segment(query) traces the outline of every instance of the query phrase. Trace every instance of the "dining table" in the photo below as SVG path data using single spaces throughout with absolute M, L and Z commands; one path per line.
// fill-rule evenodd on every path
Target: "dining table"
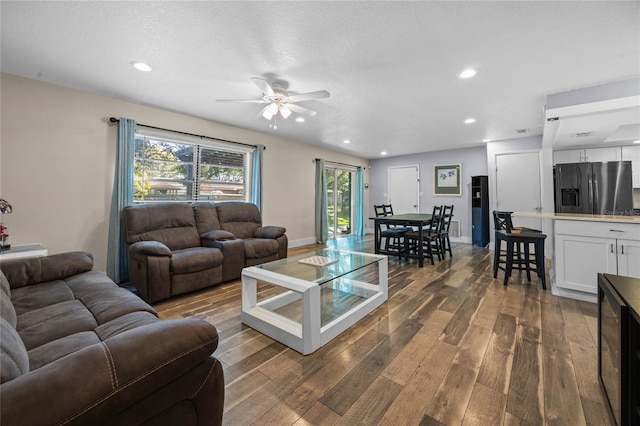
M 381 237 L 380 233 L 382 225 L 397 225 L 417 228 L 418 236 L 418 242 L 417 253 L 413 254 L 409 253 L 404 253 L 405 258 L 417 258 L 419 267 L 424 267 L 424 247 L 423 249 L 424 227 L 431 225 L 432 214 L 420 213 L 404 213 L 400 214 L 372 217 L 368 218 L 374 221 L 375 249 L 375 254 L 386 254 L 381 249 Z

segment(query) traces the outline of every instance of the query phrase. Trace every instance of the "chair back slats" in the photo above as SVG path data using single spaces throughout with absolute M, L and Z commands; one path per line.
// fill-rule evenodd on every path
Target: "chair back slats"
M 508 232 L 506 233 L 511 233 L 513 229 L 513 225 L 511 216 L 513 212 L 509 211 L 493 211 L 494 221 L 494 226 L 496 231 L 502 230 Z
M 443 213 L 444 223 L 442 231 L 448 233 L 450 229 L 451 222 L 453 215 L 454 205 L 444 205 L 443 209 Z

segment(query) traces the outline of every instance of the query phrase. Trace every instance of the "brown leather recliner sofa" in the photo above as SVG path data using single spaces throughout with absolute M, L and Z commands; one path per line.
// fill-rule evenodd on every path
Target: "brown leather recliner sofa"
M 0 384 L 0 422 L 3 426 L 58 424 L 95 425 L 99 424 L 208 425 L 221 423 L 224 403 L 224 379 L 221 363 L 211 355 L 219 343 L 216 328 L 205 321 L 193 319 L 160 321 L 152 307 L 127 290 L 119 287 L 104 274 L 93 270 L 93 257 L 87 252 L 70 252 L 45 257 L 2 261 L 0 265 Z
M 126 241 L 129 245 L 130 279 L 144 300 L 151 303 L 177 295 L 207 287 L 240 277 L 242 268 L 287 257 L 288 241 L 285 228 L 277 226 L 262 226 L 261 216 L 256 204 L 241 202 L 231 202 L 216 204 L 205 202 L 190 203 L 150 203 L 126 207 L 123 211 L 123 225 Z

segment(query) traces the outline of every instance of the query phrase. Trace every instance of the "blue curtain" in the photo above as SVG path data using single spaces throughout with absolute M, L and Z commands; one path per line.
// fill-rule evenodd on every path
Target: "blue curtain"
M 123 283 L 129 280 L 129 270 L 128 247 L 123 237 L 121 222 L 122 211 L 124 207 L 133 204 L 133 167 L 135 148 L 135 134 L 136 124 L 135 120 L 120 118 L 118 126 L 115 169 L 110 218 L 107 263 L 107 275 L 118 284 Z
M 359 236 L 363 236 L 365 235 L 364 192 L 364 183 L 363 168 L 359 166 L 356 173 L 355 203 L 355 235 Z
M 257 145 L 254 150 L 253 153 L 252 173 L 251 174 L 252 179 L 251 186 L 252 193 L 251 194 L 251 202 L 256 205 L 262 213 L 262 159 L 263 155 L 264 147 L 263 145 Z
M 315 198 L 315 209 L 316 231 L 316 236 L 317 242 L 322 244 L 326 243 L 328 239 L 327 196 L 327 182 L 325 170 L 325 163 L 323 159 L 317 159 L 316 162 Z

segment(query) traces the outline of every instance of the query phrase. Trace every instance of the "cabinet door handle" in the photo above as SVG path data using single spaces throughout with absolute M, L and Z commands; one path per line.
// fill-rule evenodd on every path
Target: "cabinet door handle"
M 624 251 L 624 245 L 621 245 L 621 254 L 624 255 L 625 254 Z
M 623 230 L 611 229 L 610 228 L 610 232 L 623 233 L 625 232 Z
M 610 244 L 610 253 L 614 253 L 614 249 L 613 244 Z

